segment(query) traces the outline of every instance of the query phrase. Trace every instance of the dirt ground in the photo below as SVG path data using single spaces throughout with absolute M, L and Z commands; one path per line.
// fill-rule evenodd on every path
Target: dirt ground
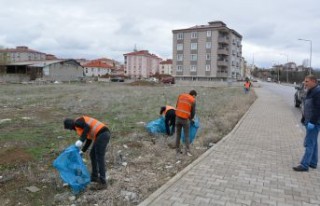
M 247 95 L 243 94 L 242 83 L 234 83 L 230 86 L 225 83 L 195 84 L 187 85 L 180 84 L 170 85 L 139 83 L 98 83 L 86 83 L 38 85 L 33 84 L 23 85 L 6 84 L 0 86 L 0 106 L 1 110 L 0 119 L 0 199 L 1 205 L 100 205 L 137 205 L 207 150 L 211 146 L 217 142 L 230 131 L 255 100 L 254 91 Z M 75 118 L 84 114 L 90 115 L 108 124 L 112 134 L 106 155 L 107 162 L 108 188 L 97 191 L 91 190 L 91 185 L 83 192 L 78 195 L 74 196 L 69 187 L 64 187 L 58 173 L 52 166 L 53 160 L 67 147 L 77 140 L 76 134 L 63 129 L 62 120 L 67 117 Z M 198 91 L 197 104 L 197 115 L 200 120 L 200 125 L 195 142 L 191 145 L 192 157 L 184 155 L 176 155 L 173 144 L 175 136 L 169 137 L 165 135 L 150 135 L 144 127 L 146 123 L 158 118 L 160 107 L 169 104 L 174 105 L 179 93 L 188 92 L 191 88 Z M 91 167 L 88 154 L 84 154 L 89 171 Z

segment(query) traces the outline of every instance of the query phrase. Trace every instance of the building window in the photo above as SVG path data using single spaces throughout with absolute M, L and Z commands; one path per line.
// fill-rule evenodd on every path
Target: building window
M 206 35 L 207 37 L 211 37 L 212 33 L 211 31 L 207 31 Z
M 177 50 L 179 51 L 183 50 L 183 44 L 177 44 Z
M 197 61 L 197 54 L 191 54 L 191 61 Z
M 179 40 L 183 39 L 184 36 L 183 33 L 178 33 L 177 36 L 178 41 Z
M 190 71 L 194 72 L 197 71 L 197 66 L 195 65 L 191 65 Z
M 196 39 L 197 37 L 197 32 L 192 32 L 191 35 L 191 39 Z
M 182 65 L 178 65 L 177 68 L 178 73 L 179 72 L 183 71 Z
M 207 64 L 205 70 L 206 71 L 210 71 L 211 69 L 211 65 Z
M 197 43 L 191 43 L 191 50 L 197 50 Z
M 178 54 L 177 57 L 177 61 L 183 61 L 183 55 L 182 54 Z
M 206 55 L 206 60 L 210 60 L 211 59 L 211 55 L 212 54 L 208 53 Z
M 211 42 L 206 42 L 206 49 L 211 49 L 211 44 L 212 46 Z

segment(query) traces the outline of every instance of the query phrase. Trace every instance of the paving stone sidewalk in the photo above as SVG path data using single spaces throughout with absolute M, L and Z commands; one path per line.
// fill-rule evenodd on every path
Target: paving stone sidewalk
M 292 171 L 292 167 L 299 163 L 304 151 L 303 144 L 304 132 L 299 125 L 299 122 L 282 98 L 262 88 L 255 88 L 258 98 L 230 134 L 209 150 L 143 201 L 139 206 L 152 205 L 169 205 L 173 206 L 196 205 L 208 205 L 239 206 L 246 205 L 299 206 L 320 205 L 320 168 L 301 173 Z

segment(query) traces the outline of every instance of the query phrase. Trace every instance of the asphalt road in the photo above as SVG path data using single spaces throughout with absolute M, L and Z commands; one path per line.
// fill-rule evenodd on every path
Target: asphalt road
M 294 94 L 296 90 L 293 84 L 279 84 L 271 82 L 259 82 L 260 85 L 275 94 L 281 96 L 282 99 L 287 103 L 288 107 L 290 107 L 296 118 L 299 120 L 301 119 L 301 112 L 300 108 L 296 108 L 294 105 Z

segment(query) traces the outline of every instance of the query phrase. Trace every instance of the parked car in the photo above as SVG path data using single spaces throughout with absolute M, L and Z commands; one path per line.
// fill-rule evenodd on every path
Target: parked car
M 161 78 L 161 82 L 167 84 L 175 84 L 175 78 L 172 76 L 169 76 Z
M 152 82 L 158 83 L 160 81 L 156 78 L 154 77 L 150 77 L 152 78 L 147 79 L 147 81 Z
M 306 96 L 307 91 L 304 87 L 304 82 L 301 83 L 301 84 L 295 87 L 296 91 L 294 95 L 294 103 L 295 107 L 300 107 L 302 112 L 304 111 L 304 100 Z M 317 79 L 318 83 L 319 85 L 320 83 L 320 79 Z
M 295 107 L 298 107 L 303 106 L 303 102 L 306 95 L 306 91 L 304 87 L 304 83 L 302 82 L 301 84 L 295 87 L 296 91 L 294 95 L 294 103 Z
M 118 76 L 113 76 L 115 77 L 111 77 L 110 81 L 113 82 L 124 82 L 124 80 L 125 82 L 124 77 Z

